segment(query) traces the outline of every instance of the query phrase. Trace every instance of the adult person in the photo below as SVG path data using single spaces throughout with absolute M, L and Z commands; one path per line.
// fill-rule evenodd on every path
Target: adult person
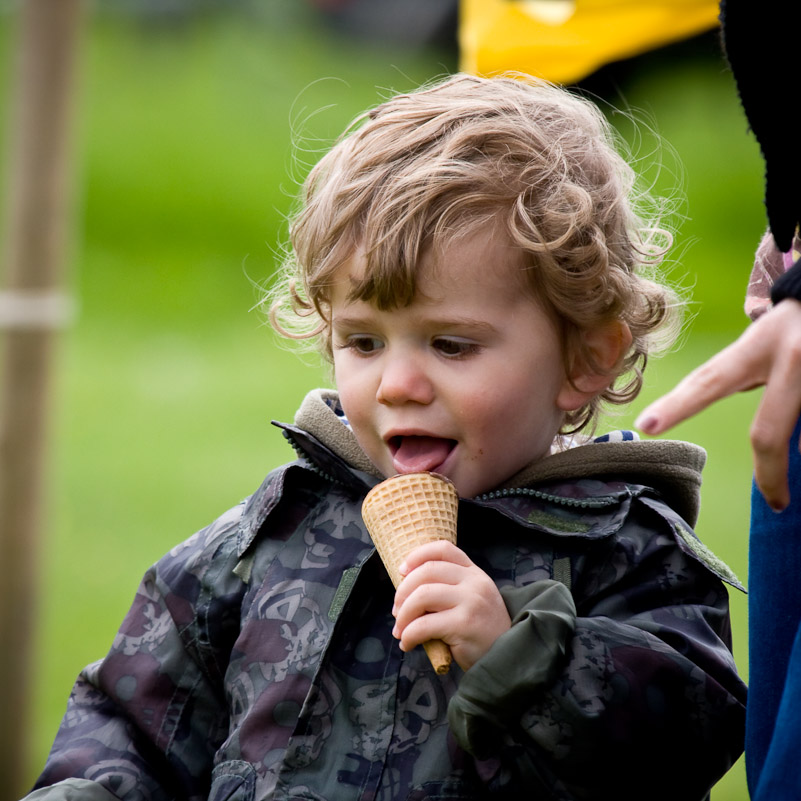
M 732 393 L 764 385 L 764 392 L 749 433 L 755 460 L 749 550 L 749 636 L 750 684 L 746 738 L 746 765 L 749 790 L 754 801 L 801 798 L 801 775 L 795 763 L 801 738 L 801 597 L 796 586 L 801 564 L 801 424 L 801 263 L 798 258 L 798 226 L 801 219 L 801 167 L 797 151 L 798 131 L 792 115 L 800 70 L 793 42 L 801 22 L 801 4 L 767 0 L 757 5 L 747 0 L 723 0 L 720 5 L 723 44 L 748 122 L 759 143 L 765 164 L 765 201 L 769 229 L 757 253 L 746 305 L 756 319 L 740 338 L 690 374 L 671 391 L 644 410 L 636 423 L 647 434 L 659 434 Z

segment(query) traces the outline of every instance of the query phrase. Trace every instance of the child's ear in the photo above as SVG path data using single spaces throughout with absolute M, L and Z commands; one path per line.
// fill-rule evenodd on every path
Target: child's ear
M 565 381 L 557 399 L 557 405 L 563 411 L 573 411 L 583 406 L 608 387 L 617 375 L 615 369 L 627 353 L 632 341 L 632 334 L 627 324 L 617 319 L 602 326 L 586 332 L 581 335 L 586 352 L 591 353 L 591 363 L 583 358 L 577 359 L 570 374 Z

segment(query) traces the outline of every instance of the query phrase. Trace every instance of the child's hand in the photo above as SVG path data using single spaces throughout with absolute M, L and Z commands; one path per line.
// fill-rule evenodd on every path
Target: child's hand
M 471 561 L 461 549 L 444 540 L 418 547 L 409 554 L 401 568 L 404 578 L 397 590 L 393 610 L 397 622 L 392 634 L 399 639 L 402 650 L 407 651 L 431 639 L 441 639 L 450 646 L 454 659 L 466 671 L 486 653 L 499 636 L 510 628 L 511 620 L 499 591 L 492 579 Z

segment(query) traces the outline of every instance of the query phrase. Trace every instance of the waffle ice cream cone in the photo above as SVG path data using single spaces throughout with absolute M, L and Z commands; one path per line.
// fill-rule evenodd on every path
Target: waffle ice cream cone
M 408 553 L 422 544 L 443 539 L 455 544 L 458 502 L 458 496 L 454 486 L 447 478 L 431 473 L 411 473 L 394 476 L 375 486 L 366 496 L 362 508 L 362 515 L 371 537 L 395 587 L 399 585 L 402 578 L 398 569 Z M 436 673 L 447 674 L 452 658 L 448 647 L 443 641 L 434 640 L 423 644 Z

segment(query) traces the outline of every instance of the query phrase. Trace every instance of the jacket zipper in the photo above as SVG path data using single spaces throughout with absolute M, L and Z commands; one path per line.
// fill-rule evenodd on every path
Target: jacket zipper
M 595 498 L 580 499 L 563 497 L 531 488 L 520 487 L 522 488 L 507 488 L 478 495 L 472 500 L 480 502 L 484 502 L 518 496 L 525 497 L 533 497 L 547 502 L 572 508 L 595 509 L 604 508 L 619 504 L 621 499 L 619 495 L 612 496 L 608 495 Z M 631 493 L 627 488 L 626 495 L 630 497 Z
M 298 458 L 302 460 L 308 465 L 307 469 L 321 477 L 325 480 L 337 484 L 345 484 L 341 480 L 323 470 L 320 466 L 313 462 L 301 447 L 296 442 L 291 432 L 282 428 L 281 432 L 284 437 L 289 443 L 295 452 Z

